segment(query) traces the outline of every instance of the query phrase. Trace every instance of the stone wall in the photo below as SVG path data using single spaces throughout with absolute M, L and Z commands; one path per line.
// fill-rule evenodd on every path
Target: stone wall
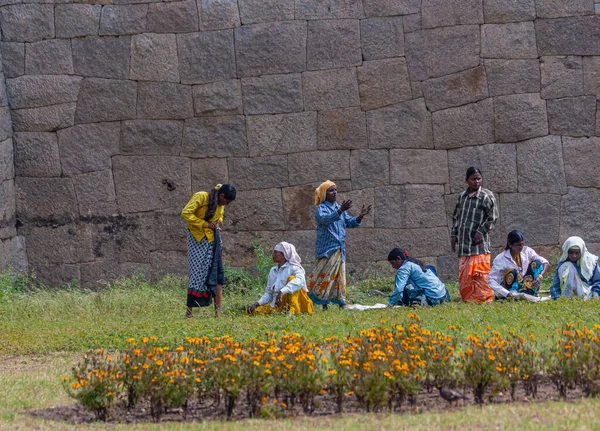
M 251 265 L 255 233 L 268 248 L 283 238 L 296 244 L 306 262 L 311 262 L 314 248 L 313 188 L 324 179 L 335 180 L 346 199 L 375 206 L 364 227 L 348 232 L 348 260 L 358 270 L 385 258 L 389 249 L 400 244 L 438 267 L 444 276 L 455 275 L 456 260 L 449 248 L 449 218 L 469 165 L 481 166 L 486 186 L 497 194 L 501 219 L 493 234 L 495 245 L 501 245 L 508 230 L 521 227 L 530 243 L 548 253 L 568 235 L 580 234 L 597 250 L 600 243 L 600 177 L 597 166 L 600 149 L 597 97 L 600 92 L 600 18 L 593 0 L 199 0 L 170 1 L 122 0 L 56 0 L 2 0 L 0 9 L 1 49 L 14 136 L 14 170 L 18 234 L 27 240 L 27 261 L 42 279 L 57 283 L 77 278 L 87 285 L 140 271 L 154 277 L 170 272 L 186 273 L 185 226 L 177 215 L 193 191 L 206 189 L 218 182 L 231 182 L 239 189 L 238 200 L 227 209 L 224 238 L 229 265 Z M 3 200 L 3 238 L 15 237 L 11 198 Z M 2 121 L 1 153 L 11 155 L 10 124 Z M 3 193 L 12 197 L 12 168 L 9 162 L 2 172 Z M 1 95 L 2 118 L 7 120 L 6 96 Z

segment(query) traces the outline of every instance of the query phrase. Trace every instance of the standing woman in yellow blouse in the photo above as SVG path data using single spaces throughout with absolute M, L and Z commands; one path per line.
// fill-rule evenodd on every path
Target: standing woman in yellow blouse
M 195 193 L 182 211 L 181 216 L 187 223 L 188 268 L 190 272 L 187 299 L 187 308 L 186 317 L 193 317 L 192 308 L 209 306 L 214 298 L 216 317 L 220 313 L 222 293 L 222 286 L 225 282 L 221 253 L 220 227 L 223 223 L 224 207 L 236 199 L 236 189 L 230 184 L 218 184 L 210 193 L 202 191 Z

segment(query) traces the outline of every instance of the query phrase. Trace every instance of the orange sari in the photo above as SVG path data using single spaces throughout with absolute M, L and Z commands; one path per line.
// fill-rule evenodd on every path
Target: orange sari
M 461 297 L 464 302 L 480 303 L 493 301 L 494 293 L 487 281 L 491 268 L 490 260 L 491 254 L 478 254 L 480 255 L 464 256 L 459 256 L 459 285 Z

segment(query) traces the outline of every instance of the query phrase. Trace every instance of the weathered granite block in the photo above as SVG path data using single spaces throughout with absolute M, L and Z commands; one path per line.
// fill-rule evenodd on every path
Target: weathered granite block
M 111 156 L 115 155 L 119 153 L 120 130 L 120 124 L 117 122 L 107 123 L 91 124 L 79 125 L 58 131 L 58 145 L 60 150 L 63 173 L 69 176 L 86 172 L 111 169 Z
M 174 274 L 177 275 L 189 275 L 187 268 L 187 252 L 183 251 L 167 251 L 155 250 L 151 255 L 152 274 L 153 280 L 159 280 L 161 277 Z
M 356 150 L 351 152 L 350 169 L 353 189 L 363 189 L 373 187 L 384 186 L 390 183 L 389 155 L 387 150 L 372 150 L 367 149 L 363 150 Z
M 525 21 L 533 21 L 536 17 L 536 6 L 534 0 L 505 0 L 501 1 L 495 0 L 483 0 L 483 5 L 485 21 L 487 23 L 503 23 Z
M 23 229 L 23 235 L 27 240 L 27 244 L 35 244 L 35 247 L 31 246 L 27 248 L 27 256 L 30 266 L 54 264 L 58 264 L 62 265 L 71 263 L 88 262 L 93 260 L 91 229 L 90 225 L 83 223 L 69 224 L 53 227 L 38 227 L 30 226 Z
M 412 98 L 412 94 L 406 61 L 403 57 L 402 58 L 389 59 L 369 61 L 364 62 L 362 66 L 358 68 L 358 77 L 359 91 L 361 102 L 361 108 L 365 111 L 390 105 L 408 100 Z
M 288 21 L 282 22 L 251 25 L 235 28 L 235 44 L 237 71 L 239 77 L 257 76 L 267 74 L 301 72 L 306 69 L 306 47 L 307 27 L 305 21 Z
M 560 237 L 565 239 L 570 236 L 580 236 L 587 242 L 600 242 L 600 228 L 599 224 L 600 216 L 600 190 L 593 188 L 584 188 L 568 187 L 568 194 L 564 195 L 560 206 L 561 210 L 560 227 Z M 556 239 L 554 243 L 559 242 Z
M 229 183 L 229 178 L 228 167 L 226 158 L 221 158 L 211 159 L 205 158 L 203 159 L 192 159 L 191 162 L 192 188 L 193 193 L 203 190 L 211 190 L 217 184 L 224 184 Z
M 201 85 L 196 85 L 192 87 L 192 93 L 194 101 L 194 115 L 199 116 L 233 115 L 242 113 L 242 97 L 240 80 L 227 80 Z
M 73 283 L 79 286 L 81 277 L 80 264 L 74 264 L 54 263 L 50 264 L 36 263 L 29 266 L 36 274 L 36 279 L 48 286 L 58 287 L 61 286 L 69 285 Z M 23 248 L 23 252 L 25 255 L 25 251 Z M 26 261 L 26 256 L 23 256 Z
M 295 114 L 269 115 L 249 116 L 246 118 L 249 156 L 265 156 L 273 154 L 287 154 L 315 150 L 317 149 L 317 112 L 303 112 Z
M 443 197 L 444 189 L 442 185 L 391 185 L 383 187 L 376 187 L 375 192 L 375 226 L 379 228 L 417 228 L 446 226 L 445 206 Z M 427 213 L 427 217 L 422 216 Z
M 2 57 L 3 70 L 6 78 L 10 78 L 19 76 L 25 73 L 25 43 L 0 42 L 0 49 Z
M 333 181 L 340 180 L 350 180 L 350 151 L 337 150 L 319 152 L 319 157 L 315 157 L 315 152 L 298 153 L 290 157 L 291 163 L 288 163 L 289 177 L 289 185 L 295 185 L 321 182 L 328 179 Z
M 595 13 L 594 6 L 594 0 L 571 0 L 567 2 L 556 0 L 536 0 L 536 7 L 537 17 L 542 18 L 555 18 L 571 16 L 588 15 L 592 15 Z
M 382 16 L 405 15 L 420 12 L 421 6 L 421 0 L 363 0 L 364 10 L 366 17 L 378 16 Z
M 370 148 L 433 148 L 433 140 L 431 114 L 427 110 L 425 104 L 424 99 L 417 99 L 405 102 L 367 112 L 367 123 Z
M 85 76 L 108 78 L 125 79 L 129 78 L 131 37 L 100 37 L 92 36 L 87 38 L 75 39 L 72 41 L 73 53 L 73 61 L 75 73 Z
M 55 37 L 54 16 L 54 5 L 46 4 L 16 4 L 0 8 L 0 21 L 2 29 L 2 37 L 3 41 L 14 42 L 32 42 L 45 39 L 51 39 Z
M 136 263 L 130 262 L 121 262 L 115 259 L 99 259 L 92 262 L 85 262 L 80 265 L 80 269 L 81 277 L 80 281 L 82 286 L 89 288 L 99 289 L 106 288 L 111 284 L 109 283 L 122 277 L 132 277 L 140 274 L 145 279 L 150 280 L 149 268 L 144 264 L 149 262 Z M 144 260 L 150 260 L 149 256 Z
M 304 103 L 306 110 L 323 110 L 351 106 L 359 106 L 360 102 L 356 70 L 352 68 L 338 69 L 331 70 L 306 72 L 302 74 Z
M 494 142 L 494 108 L 492 100 L 488 98 L 478 102 L 453 108 L 437 111 L 432 114 L 433 128 L 433 140 L 437 149 L 444 149 L 457 148 L 472 145 L 479 145 Z
M 198 18 L 198 9 L 195 0 L 182 0 L 184 1 L 161 2 L 148 4 L 148 10 L 146 31 L 150 33 L 186 33 L 198 31 L 199 27 Z M 198 1 L 202 5 L 202 0 Z
M 295 0 L 238 0 L 239 9 L 241 17 L 241 21 L 244 25 L 263 22 L 276 21 L 285 21 L 294 19 L 294 14 Z
M 28 132 L 24 132 L 13 135 L 15 152 L 14 156 L 15 172 L 17 176 L 34 177 L 56 177 L 61 175 L 61 167 L 59 151 L 57 143 L 57 137 L 55 133 Z
M 404 32 L 407 33 L 417 31 L 423 29 L 422 22 L 422 16 L 420 12 L 412 14 L 406 15 L 402 17 L 403 23 Z
M 504 95 L 524 93 L 535 93 L 540 91 L 541 84 L 540 69 L 540 63 L 538 59 L 518 59 L 514 60 L 494 59 L 485 59 L 485 66 L 489 92 L 490 96 Z
M 550 193 L 565 194 L 567 191 L 567 184 L 565 180 L 565 173 L 563 163 L 563 149 L 560 136 L 547 136 L 547 137 L 532 139 L 527 141 L 521 142 L 516 145 L 517 153 L 517 166 L 519 185 L 518 189 L 519 193 Z
M 236 72 L 234 48 L 234 38 L 232 29 L 217 31 L 183 34 L 177 35 L 177 43 L 179 51 L 179 63 L 181 82 L 185 84 L 202 84 L 236 77 Z
M 192 90 L 191 85 L 186 85 L 164 82 L 140 82 L 138 86 L 137 113 L 137 118 L 160 119 L 184 119 L 194 117 L 193 109 Z
M 499 142 L 515 142 L 548 134 L 548 127 L 546 109 L 546 102 L 539 95 L 535 94 L 522 94 L 494 97 L 495 129 L 496 140 Z
M 337 149 L 354 149 L 367 148 L 368 144 L 365 113 L 361 111 L 359 107 L 351 107 L 318 112 L 318 148 L 330 150 Z
M 277 188 L 270 188 L 272 189 L 242 191 L 238 192 L 235 203 L 228 207 L 225 219 L 225 226 L 227 231 L 246 230 L 256 231 L 259 230 L 283 230 L 285 226 L 283 214 L 283 206 L 281 193 L 281 189 Z
M 4 241 L 0 241 L 0 267 L 2 270 L 6 269 L 10 266 L 14 270 L 24 273 L 28 272 L 28 267 L 27 258 L 25 250 L 25 238 L 22 236 L 16 236 Z
M 73 177 L 75 191 L 77 198 L 80 216 L 104 216 L 118 213 L 115 191 L 113 180 L 112 171 L 106 170 L 81 174 Z
M 150 155 L 176 155 L 180 154 L 183 131 L 183 121 L 155 120 L 134 120 L 122 122 L 122 138 L 120 148 L 121 154 Z
M 136 115 L 137 82 L 133 81 L 92 78 L 86 78 L 81 85 L 75 118 L 76 123 L 84 123 L 134 119 Z
M 14 179 L 4 181 L 0 181 L 0 240 L 4 240 L 16 236 L 17 232 L 15 227 L 16 223 L 16 213 L 15 190 Z
M 240 26 L 240 13 L 237 0 L 199 0 L 198 3 L 200 22 L 200 30 L 204 31 L 209 30 L 226 29 Z
M 71 38 L 94 35 L 98 34 L 99 25 L 102 6 L 98 4 L 57 4 L 55 7 L 55 16 L 56 38 Z
M 15 175 L 14 157 L 13 144 L 13 140 L 10 138 L 0 142 L 0 181 L 4 181 L 6 180 L 13 179 Z
M 25 72 L 29 75 L 58 74 L 74 74 L 71 46 L 71 41 L 55 39 L 36 42 L 27 45 L 25 61 Z
M 529 58 L 538 58 L 538 53 L 536 43 L 536 36 L 534 23 L 529 21 L 527 22 L 501 24 L 484 24 L 481 28 L 482 47 L 481 49 L 483 58 L 502 58 L 506 59 Z
M 159 34 L 147 33 L 133 36 L 131 42 L 131 61 L 130 73 L 131 79 L 137 80 L 166 81 L 179 82 L 179 66 L 178 61 L 176 36 L 172 34 L 165 35 Z
M 439 78 L 430 79 L 423 83 L 423 92 L 428 109 L 432 111 L 463 105 L 481 100 L 488 97 L 488 87 L 485 69 L 482 65 L 476 68 Z
M 146 29 L 148 10 L 148 4 L 133 4 L 131 5 L 110 5 L 102 7 L 102 12 L 99 31 L 99 35 L 129 35 L 143 33 Z
M 271 114 L 293 112 L 299 112 L 303 110 L 302 89 L 301 74 L 270 75 L 253 78 L 245 78 L 241 80 L 245 114 Z
M 446 27 L 416 31 L 405 35 L 406 41 L 405 50 L 411 79 L 419 81 L 434 77 L 438 77 L 478 66 L 480 61 L 480 33 L 478 25 L 466 25 L 460 26 Z
M 549 132 L 551 134 L 573 136 L 593 136 L 595 131 L 596 109 L 596 96 L 582 96 L 580 97 L 568 97 L 560 99 L 547 100 Z
M 424 28 L 428 28 L 469 24 L 483 24 L 484 20 L 483 7 L 482 0 L 422 0 L 422 23 Z
M 182 149 L 182 155 L 194 157 L 226 157 L 230 156 L 243 157 L 248 154 L 248 149 L 246 139 L 246 130 L 244 116 L 220 116 L 218 117 L 203 117 L 187 120 L 185 122 Z
M 360 29 L 358 20 L 317 20 L 308 22 L 307 51 L 307 69 L 315 70 L 348 67 L 362 64 L 362 55 L 360 45 Z
M 361 18 L 364 16 L 363 11 L 363 5 L 361 0 L 297 0 L 295 3 L 295 19 L 319 19 L 354 18 Z
M 582 58 L 577 56 L 561 57 L 542 57 L 540 62 L 541 76 L 541 97 L 545 99 L 578 96 L 583 95 L 583 69 Z
M 0 141 L 4 141 L 12 136 L 13 132 L 13 125 L 11 121 L 11 114 L 10 110 L 8 106 L 0 107 Z
M 600 188 L 600 177 L 598 174 L 598 168 L 597 159 L 594 155 L 600 154 L 600 138 L 571 138 L 563 137 L 562 155 L 564 156 L 564 167 L 567 186 L 580 187 L 593 187 Z
M 308 184 L 291 187 L 286 187 L 282 189 L 282 195 L 284 207 L 286 225 L 285 228 L 289 230 L 311 229 L 315 229 L 314 212 L 315 214 L 314 197 L 315 191 L 312 185 Z
M 600 36 L 600 16 L 578 16 L 574 17 L 551 19 L 538 19 L 535 24 L 536 28 L 537 43 L 539 55 L 543 56 L 562 55 L 600 55 L 600 45 L 596 42 Z M 569 38 L 564 36 L 569 34 Z
M 130 213 L 172 208 L 183 208 L 191 196 L 190 171 L 190 163 L 188 158 L 165 156 L 116 156 L 112 158 L 113 170 L 113 175 L 119 209 L 123 213 Z
M 155 242 L 155 246 L 157 250 L 186 252 L 187 248 L 186 244 L 187 240 L 187 235 L 186 222 L 181 217 L 179 208 L 160 211 L 155 211 L 154 216 Z M 184 270 L 187 270 L 187 263 L 184 259 Z
M 74 122 L 76 103 L 66 103 L 55 105 L 23 109 L 12 110 L 11 114 L 12 118 L 12 125 L 15 132 L 36 131 L 54 131 L 58 129 L 73 126 Z M 7 108 L 0 108 L 2 110 Z
M 590 56 L 588 57 L 583 57 L 583 74 L 584 90 L 584 94 L 589 95 L 593 95 L 600 96 L 600 56 Z
M 527 194 L 523 193 L 513 194 L 506 194 L 500 195 L 500 215 L 502 222 L 502 226 L 505 232 L 509 232 L 515 229 L 523 231 L 527 239 L 527 243 L 531 245 L 546 245 L 557 244 L 559 237 L 560 213 L 560 205 L 561 199 L 560 195 L 554 194 Z
M 228 164 L 229 180 L 234 184 L 238 190 L 243 190 L 264 189 L 276 187 L 283 187 L 288 185 L 288 164 L 286 155 L 271 156 L 250 158 L 228 158 Z
M 447 151 L 441 150 L 401 149 L 392 149 L 390 152 L 390 184 L 447 184 L 449 181 L 449 172 Z
M 77 202 L 71 178 L 41 178 L 17 177 L 15 186 L 17 211 L 19 217 L 26 221 L 41 219 L 47 221 L 73 220 L 77 218 L 79 214 L 77 206 Z
M 404 55 L 404 41 L 403 18 L 399 17 L 392 17 L 370 18 L 361 20 L 361 42 L 363 57 L 366 60 L 372 60 L 402 56 Z
M 82 79 L 79 77 L 64 75 L 25 75 L 20 77 L 6 80 L 6 87 L 10 103 L 12 109 L 31 108 L 53 105 L 70 102 L 76 102 L 79 89 Z
M 6 86 L 6 82 L 3 75 L 1 71 L 0 72 L 0 107 L 7 107 L 9 104 L 7 91 Z

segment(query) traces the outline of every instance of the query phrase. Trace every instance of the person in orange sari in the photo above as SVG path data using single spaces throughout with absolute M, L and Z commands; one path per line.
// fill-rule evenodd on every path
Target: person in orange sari
M 490 232 L 498 219 L 498 207 L 492 192 L 482 187 L 483 176 L 479 168 L 471 167 L 467 169 L 466 177 L 467 189 L 460 194 L 453 215 L 453 223 L 451 233 L 451 242 L 452 250 L 456 251 L 458 246 L 459 266 L 459 285 L 461 297 L 464 302 L 480 303 L 493 301 L 494 293 L 487 281 L 491 269 Z

